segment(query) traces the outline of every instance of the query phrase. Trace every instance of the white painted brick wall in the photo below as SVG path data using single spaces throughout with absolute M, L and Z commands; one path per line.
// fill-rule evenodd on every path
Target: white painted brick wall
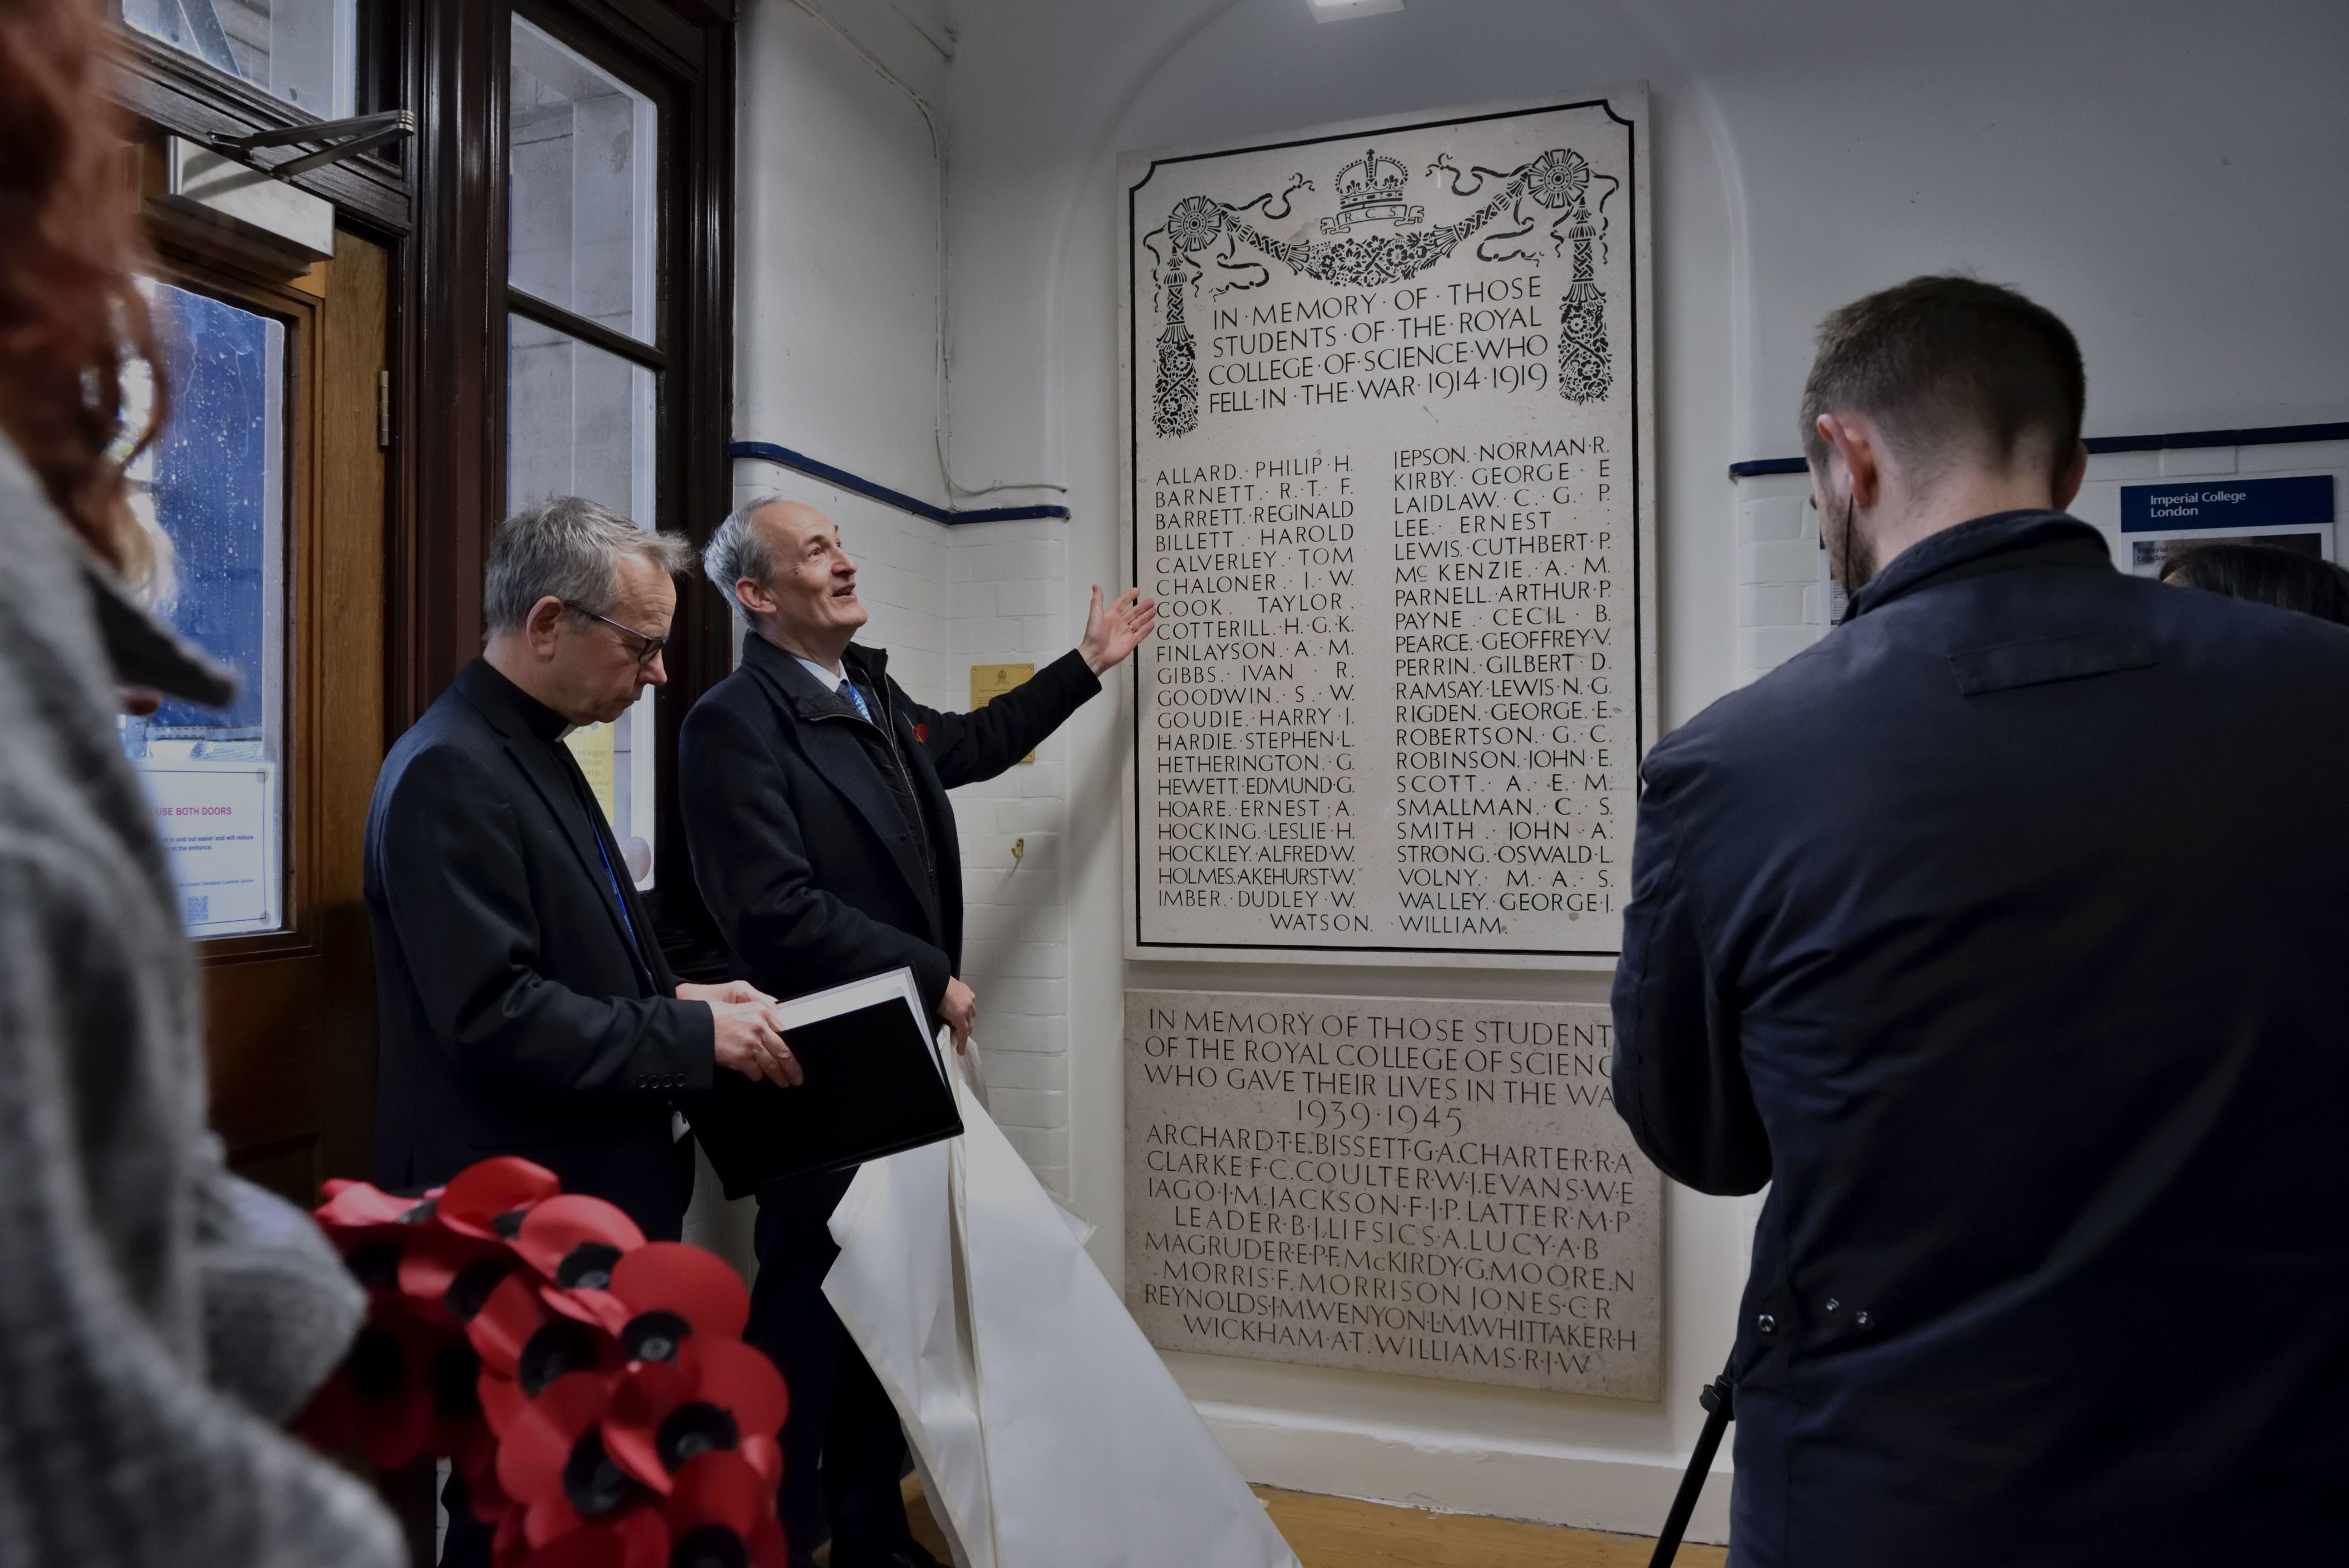
M 1798 474 L 1763 476 L 1733 481 L 1738 559 L 1737 627 L 1738 684 L 1746 684 L 1815 642 L 1824 630 L 1818 576 L 1818 538 L 1816 517 L 1807 505 L 1807 480 Z
M 1067 825 L 1065 740 L 1056 736 L 1040 746 L 1035 764 L 1015 765 L 996 780 L 963 787 L 953 795 L 962 848 L 967 920 L 964 977 L 978 996 L 980 1048 L 994 1117 L 1047 1187 L 1065 1198 L 1069 1190 L 1069 944 L 1062 848 Z M 970 665 L 1031 662 L 1040 669 L 1072 648 L 1081 629 L 1066 624 L 1062 612 L 1066 563 L 1063 521 L 968 524 L 950 531 L 946 552 L 946 603 L 953 708 L 968 706 Z M 1014 861 L 1013 841 L 1024 841 L 1024 853 Z
M 1738 626 L 1739 684 L 1748 683 L 1816 642 L 1827 628 L 1822 599 L 1816 516 L 1807 506 L 1807 477 L 1797 474 L 1762 476 L 1733 481 L 1739 558 Z M 2337 495 L 2349 496 L 2349 442 L 2330 441 L 2236 448 L 2196 448 L 2092 455 L 2081 492 L 2070 511 L 2106 533 L 2116 562 L 2126 566 L 2128 558 L 2120 530 L 2120 492 L 2124 485 L 2209 476 L 2334 473 Z M 2336 560 L 2344 552 L 2336 539 Z

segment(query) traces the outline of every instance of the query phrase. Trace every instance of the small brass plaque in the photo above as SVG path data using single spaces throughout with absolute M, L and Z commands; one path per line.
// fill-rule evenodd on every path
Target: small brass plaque
M 970 708 L 975 709 L 983 707 L 991 699 L 1011 690 L 1032 677 L 1037 668 L 1031 662 L 972 665 L 970 675 Z M 1019 760 L 1024 764 L 1033 764 L 1036 755 L 1031 751 Z

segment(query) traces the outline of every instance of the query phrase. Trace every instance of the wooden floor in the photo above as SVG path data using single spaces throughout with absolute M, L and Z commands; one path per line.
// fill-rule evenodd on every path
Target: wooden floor
M 1654 1546 L 1651 1539 L 1455 1514 L 1444 1514 L 1338 1498 L 1257 1488 L 1275 1522 L 1306 1568 L 1645 1568 Z M 915 1481 L 907 1480 L 907 1505 L 916 1537 L 944 1563 L 948 1553 Z M 1680 1568 L 1721 1568 L 1726 1554 L 1721 1547 L 1683 1545 L 1676 1562 Z

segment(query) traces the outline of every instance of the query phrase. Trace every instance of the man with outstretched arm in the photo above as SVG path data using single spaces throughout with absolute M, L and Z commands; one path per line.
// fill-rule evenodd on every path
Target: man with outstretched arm
M 998 776 L 1054 731 L 1154 627 L 1155 604 L 1131 589 L 1110 604 L 1095 588 L 1083 643 L 1022 686 L 971 713 L 940 713 L 917 704 L 888 676 L 885 652 L 853 641 L 868 616 L 856 593 L 856 570 L 833 521 L 805 503 L 763 496 L 729 516 L 704 553 L 705 570 L 748 625 L 741 666 L 702 698 L 686 722 L 681 748 L 682 802 L 696 877 L 740 974 L 778 995 L 796 995 L 902 966 L 911 968 L 925 1003 L 964 1048 L 979 1001 L 959 975 L 963 916 L 958 841 L 947 789 Z M 835 1253 L 826 1222 L 854 1171 L 771 1183 L 761 1193 L 750 1339 L 778 1361 L 792 1390 L 781 1507 L 795 1568 L 830 1536 L 832 1568 L 922 1568 L 934 1561 L 910 1537 L 899 1494 L 905 1440 L 887 1397 L 820 1291 Z

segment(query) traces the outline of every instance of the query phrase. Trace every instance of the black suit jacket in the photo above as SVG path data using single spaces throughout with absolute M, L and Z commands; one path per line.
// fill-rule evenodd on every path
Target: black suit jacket
M 568 1191 L 600 1196 L 627 1210 L 651 1235 L 677 1235 L 687 1193 L 670 1135 L 673 1098 L 709 1087 L 714 1061 L 712 1012 L 702 1003 L 681 1003 L 639 902 L 614 849 L 592 799 L 584 802 L 554 736 L 562 721 L 477 659 L 392 748 L 377 783 L 366 838 L 365 894 L 374 934 L 380 1025 L 375 1161 L 379 1182 L 409 1188 L 438 1182 L 478 1158 L 519 1153 L 554 1170 Z M 616 882 L 641 942 L 631 942 L 613 890 Z
M 1733 1563 L 1841 1568 L 2315 1560 L 2349 1457 L 2349 629 L 2116 573 L 2095 531 L 2056 513 L 2006 513 L 1975 521 L 1915 545 L 1859 594 L 1846 625 L 1659 744 L 1646 763 L 1623 957 L 1615 980 L 1617 1106 L 1667 1173 L 1708 1192 L 1748 1192 L 1769 1181 L 1738 1331 Z
M 777 996 L 801 994 L 909 965 L 933 1014 L 960 965 L 964 916 L 957 835 L 947 789 L 998 776 L 1054 731 L 1101 684 L 1074 651 L 1040 671 L 1029 682 L 968 714 L 941 713 L 915 703 L 886 674 L 886 652 L 852 645 L 843 665 L 881 703 L 875 719 L 896 736 L 896 748 L 788 654 L 754 634 L 746 635 L 742 665 L 703 696 L 685 721 L 680 749 L 681 802 L 697 882 L 728 946 L 735 972 Z M 888 774 L 899 762 L 920 823 L 909 823 Z

